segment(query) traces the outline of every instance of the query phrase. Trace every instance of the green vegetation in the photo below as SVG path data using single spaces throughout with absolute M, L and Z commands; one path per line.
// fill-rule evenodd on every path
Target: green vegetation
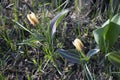
M 0 80 L 119 80 L 120 78 L 120 41 L 119 43 L 120 37 L 120 13 L 119 15 L 120 9 L 119 0 L 114 1 L 114 0 L 99 1 L 93 0 L 53 0 L 40 0 L 42 1 L 36 0 L 37 1 L 31 0 L 25 0 L 21 1 L 17 0 L 13 0 L 9 1 L 5 0 L 6 1 L 0 1 L 0 59 Z

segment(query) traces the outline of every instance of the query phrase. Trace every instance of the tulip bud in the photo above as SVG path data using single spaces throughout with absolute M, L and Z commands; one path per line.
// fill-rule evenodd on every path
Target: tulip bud
M 74 46 L 75 46 L 78 51 L 83 51 L 81 50 L 85 47 L 84 46 L 80 39 L 77 38 L 72 42 Z
M 33 26 L 36 26 L 39 22 L 36 16 L 32 11 L 31 14 L 27 14 L 27 17 L 30 22 Z
M 51 14 L 48 10 L 46 13 L 46 17 L 48 18 L 52 18 L 53 17 L 52 12 Z

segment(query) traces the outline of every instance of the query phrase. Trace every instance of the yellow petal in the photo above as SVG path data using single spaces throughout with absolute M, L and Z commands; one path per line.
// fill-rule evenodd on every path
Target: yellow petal
M 27 17 L 30 22 L 33 26 L 36 26 L 39 22 L 36 16 L 32 11 L 31 14 L 27 14 Z
M 81 50 L 85 47 L 84 46 L 80 39 L 76 38 L 73 42 L 73 44 L 76 48 L 78 51 L 83 51 Z

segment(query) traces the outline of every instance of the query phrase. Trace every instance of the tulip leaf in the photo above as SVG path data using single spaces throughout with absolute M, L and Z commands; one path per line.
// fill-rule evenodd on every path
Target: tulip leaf
M 101 50 L 99 49 L 95 48 L 97 49 L 90 49 L 92 50 L 88 51 L 87 56 L 90 57 L 96 54 Z
M 107 54 L 108 60 L 115 65 L 119 67 L 120 67 L 120 52 L 117 52 L 113 51 L 115 52 L 111 52 Z
M 70 50 L 58 49 L 57 52 L 61 54 L 64 58 L 73 63 L 77 63 L 80 64 L 80 60 L 79 53 L 78 52 L 74 50 Z
M 118 37 L 120 33 L 120 14 L 118 14 L 114 16 L 111 20 L 108 20 L 102 25 L 103 26 L 93 31 L 93 34 L 96 42 L 99 46 L 101 50 L 101 51 L 105 52 L 106 50 L 111 48 L 117 40 Z
M 70 10 L 65 9 L 67 10 L 65 10 L 61 12 L 52 19 L 50 25 L 51 35 L 53 36 L 56 31 L 57 26 L 59 25 L 61 21 L 69 11 Z
M 81 59 L 80 54 L 77 50 L 73 49 L 66 50 L 62 49 L 58 49 L 57 52 L 60 54 L 62 54 L 60 55 L 69 61 L 73 63 L 81 64 L 79 63 L 83 62 L 81 63 L 86 62 L 89 60 L 89 57 L 86 57 L 82 58 Z

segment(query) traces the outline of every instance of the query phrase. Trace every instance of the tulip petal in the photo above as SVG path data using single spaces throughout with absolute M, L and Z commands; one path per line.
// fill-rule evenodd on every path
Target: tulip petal
M 39 22 L 36 16 L 32 11 L 31 14 L 27 14 L 27 17 L 30 22 L 33 26 L 37 25 Z
M 75 46 L 78 51 L 83 51 L 81 50 L 85 47 L 84 46 L 81 40 L 77 38 L 72 42 L 74 46 Z

